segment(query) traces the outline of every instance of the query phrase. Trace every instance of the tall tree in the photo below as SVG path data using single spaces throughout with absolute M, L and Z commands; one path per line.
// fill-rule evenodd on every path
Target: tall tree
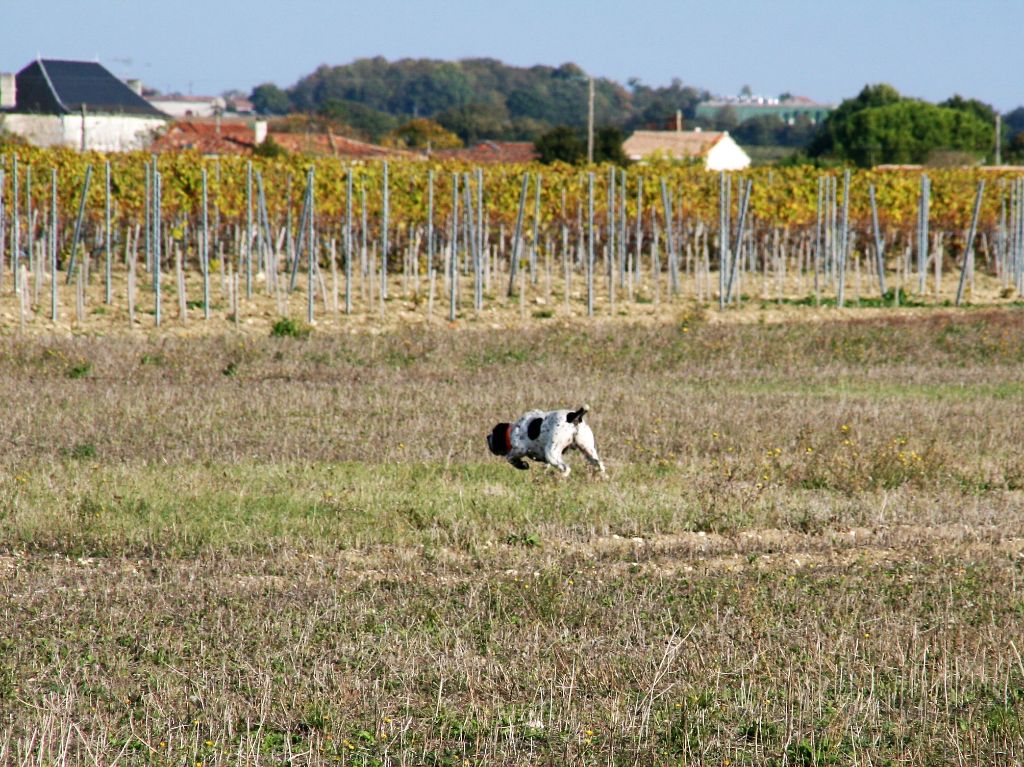
M 849 134 L 849 123 L 853 114 L 865 109 L 898 103 L 902 98 L 895 88 L 887 84 L 866 85 L 855 98 L 845 100 L 825 119 L 821 130 L 808 147 L 808 155 L 813 156 L 828 156 L 845 157 L 850 143 L 856 138 Z
M 992 140 L 992 128 L 983 115 L 987 114 L 982 103 L 955 97 L 940 105 L 903 97 L 892 87 L 884 84 L 865 87 L 856 98 L 844 101 L 826 120 L 821 130 L 808 149 L 810 156 L 827 156 L 850 161 L 862 166 L 884 163 L 924 163 L 939 152 L 960 152 L 980 158 L 990 151 Z
M 586 143 L 576 130 L 564 125 L 555 127 L 538 138 L 535 142 L 535 148 L 541 162 L 548 164 L 558 161 L 575 164 L 586 158 Z
M 586 160 L 586 141 L 580 129 L 564 125 L 553 128 L 535 141 L 535 146 L 541 162 L 546 163 L 557 161 L 578 164 Z M 610 162 L 620 165 L 627 165 L 629 161 L 623 149 L 624 138 L 621 130 L 613 126 L 602 126 L 595 132 L 594 155 L 594 162 Z
M 257 113 L 265 115 L 282 115 L 291 111 L 292 105 L 287 93 L 272 83 L 264 83 L 253 89 L 250 98 Z
M 945 101 L 939 103 L 938 106 L 945 107 L 971 113 L 991 125 L 994 125 L 997 112 L 995 108 L 977 99 L 969 99 L 956 94 Z

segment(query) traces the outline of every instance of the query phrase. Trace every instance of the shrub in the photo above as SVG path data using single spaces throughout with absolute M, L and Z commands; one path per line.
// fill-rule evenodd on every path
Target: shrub
M 72 366 L 68 369 L 66 374 L 68 378 L 73 379 L 82 378 L 88 376 L 91 371 L 91 364 L 87 361 L 83 361 Z
M 306 324 L 286 317 L 282 317 L 272 325 L 270 336 L 275 337 L 282 337 L 305 338 L 310 335 L 312 328 Z

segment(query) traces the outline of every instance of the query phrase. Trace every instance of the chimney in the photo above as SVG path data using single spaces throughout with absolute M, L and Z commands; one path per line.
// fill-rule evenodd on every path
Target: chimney
M 142 96 L 143 88 L 141 79 L 135 78 L 125 80 L 126 85 L 137 95 Z
M 268 126 L 267 121 L 263 120 L 258 120 L 254 122 L 254 143 L 257 145 L 261 144 L 266 140 L 267 136 Z
M 682 132 L 682 125 L 683 123 L 682 118 L 682 114 L 681 110 L 676 110 L 676 132 Z
M 6 109 L 15 107 L 17 102 L 16 97 L 16 78 L 14 73 L 0 73 L 0 108 Z

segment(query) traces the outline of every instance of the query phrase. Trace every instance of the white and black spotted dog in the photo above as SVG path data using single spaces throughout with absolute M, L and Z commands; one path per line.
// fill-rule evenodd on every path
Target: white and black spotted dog
M 584 404 L 579 410 L 528 411 L 512 423 L 498 423 L 487 437 L 489 449 L 495 455 L 504 456 L 516 469 L 525 470 L 530 467 L 523 459 L 527 458 L 554 466 L 565 476 L 569 476 L 570 468 L 563 460 L 563 452 L 573 448 L 580 450 L 591 465 L 596 467 L 603 475 L 605 468 L 597 452 L 592 430 L 584 421 L 584 417 L 589 410 L 589 405 Z

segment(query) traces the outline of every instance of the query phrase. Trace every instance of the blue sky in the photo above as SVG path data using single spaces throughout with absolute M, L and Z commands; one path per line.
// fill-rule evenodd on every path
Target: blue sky
M 905 94 L 936 101 L 955 93 L 982 99 L 1005 111 L 1024 104 L 1024 48 L 1018 38 L 1024 28 L 1024 0 L 857 0 L 853 2 L 778 0 L 757 3 L 734 0 L 635 0 L 631 2 L 518 0 L 514 2 L 366 0 L 358 2 L 191 0 L 0 0 L 0 71 L 16 71 L 36 57 L 97 59 L 121 77 L 137 77 L 160 90 L 213 94 L 270 81 L 286 87 L 321 64 L 341 64 L 365 56 L 455 58 L 488 56 L 516 65 L 576 63 L 589 73 L 625 82 L 632 76 L 654 86 L 676 79 L 717 93 L 734 95 L 746 83 L 758 94 L 775 95 L 787 91 L 834 103 L 857 92 L 867 82 L 889 82 Z

